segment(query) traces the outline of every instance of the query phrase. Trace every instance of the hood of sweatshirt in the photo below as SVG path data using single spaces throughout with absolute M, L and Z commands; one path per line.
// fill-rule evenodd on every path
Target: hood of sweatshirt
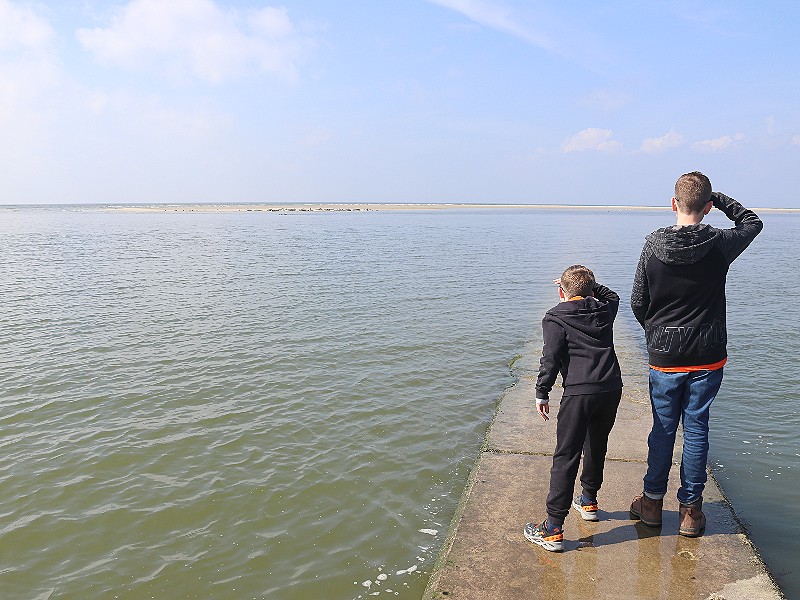
M 606 308 L 607 302 L 602 302 L 592 297 L 562 302 L 547 311 L 548 315 L 562 321 L 566 325 L 591 338 L 602 339 L 613 326 L 613 322 L 616 315 L 616 306 L 612 312 Z
M 718 231 L 706 224 L 699 224 L 680 227 L 674 226 L 659 229 L 646 236 L 646 240 L 651 244 L 655 257 L 667 264 L 683 265 L 695 263 L 707 255 L 714 246 Z

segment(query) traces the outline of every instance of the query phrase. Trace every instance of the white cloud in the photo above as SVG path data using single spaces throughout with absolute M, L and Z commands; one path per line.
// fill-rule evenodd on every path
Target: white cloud
M 733 136 L 723 136 L 718 138 L 700 141 L 693 144 L 691 149 L 702 152 L 715 152 L 725 150 L 729 148 L 737 141 L 744 139 L 744 134 L 738 133 Z
M 80 98 L 83 110 L 75 110 L 79 114 L 93 115 L 90 120 L 94 123 L 103 123 L 98 117 L 110 119 L 117 123 L 129 122 L 128 128 L 138 136 L 145 139 L 160 136 L 201 137 L 211 133 L 215 134 L 230 128 L 233 121 L 231 116 L 202 107 L 194 106 L 178 108 L 165 104 L 162 98 L 157 95 L 144 96 L 118 92 L 110 93 L 95 90 L 83 94 Z
M 246 12 L 222 9 L 212 0 L 132 0 L 114 16 L 107 28 L 81 29 L 76 32 L 78 40 L 100 63 L 139 70 L 159 72 L 170 77 L 180 79 L 191 76 L 208 83 L 217 84 L 252 71 L 271 72 L 291 78 L 296 77 L 296 63 L 310 47 L 311 42 L 299 33 L 284 8 L 267 7 Z
M 37 16 L 29 7 L 18 6 L 7 0 L 0 0 L 0 50 L 7 49 L 13 49 L 40 50 L 47 46 L 54 35 L 49 23 Z
M 549 50 L 553 50 L 554 44 L 547 36 L 524 27 L 512 18 L 510 12 L 506 9 L 484 0 L 428 0 L 431 2 L 460 13 L 478 24 L 510 34 L 536 46 Z
M 208 182 L 187 184 L 198 170 L 211 174 L 233 154 L 233 117 L 190 99 L 182 101 L 137 93 L 110 92 L 102 87 L 87 89 L 72 79 L 57 51 L 54 28 L 36 9 L 41 3 L 16 3 L 0 0 L 0 178 L 0 203 L 69 201 L 134 200 L 138 197 L 179 197 L 183 186 L 200 195 Z M 250 13 L 249 27 L 261 35 L 284 35 L 286 21 L 268 12 Z
M 792 142 L 793 145 L 797 145 L 800 146 L 800 134 L 798 134 L 793 137 Z
M 0 124 L 6 119 L 19 122 L 22 113 L 36 113 L 37 109 L 33 105 L 43 100 L 47 101 L 46 97 L 49 89 L 56 85 L 60 78 L 57 66 L 54 62 L 46 57 L 25 57 L 12 61 L 6 62 L 0 61 Z
M 58 97 L 57 87 L 61 81 L 61 71 L 52 47 L 53 30 L 46 20 L 36 15 L 30 7 L 4 0 L 0 0 L 0 138 L 3 142 L 0 146 L 0 160 L 13 176 L 21 172 L 20 165 L 26 166 L 42 157 L 41 144 L 46 141 L 53 110 L 52 99 Z
M 664 135 L 657 138 L 648 138 L 643 141 L 640 151 L 645 153 L 652 154 L 659 153 L 671 148 L 678 147 L 684 143 L 684 136 L 674 131 L 674 129 L 669 129 L 671 130 Z
M 593 150 L 606 152 L 616 150 L 622 147 L 621 143 L 612 139 L 613 133 L 611 130 L 595 128 L 590 128 L 581 131 L 564 141 L 562 145 L 562 152 L 567 153 L 577 151 Z

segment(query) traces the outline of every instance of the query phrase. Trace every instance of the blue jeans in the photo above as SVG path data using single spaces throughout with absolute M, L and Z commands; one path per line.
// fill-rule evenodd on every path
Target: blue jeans
M 707 477 L 706 469 L 709 443 L 709 421 L 710 407 L 720 388 L 724 369 L 676 373 L 666 373 L 650 368 L 649 383 L 653 420 L 653 427 L 648 438 L 648 468 L 644 480 L 644 491 L 657 498 L 665 496 L 678 424 L 683 420 L 684 440 L 680 471 L 681 485 L 677 495 L 681 504 L 692 504 L 701 500 Z

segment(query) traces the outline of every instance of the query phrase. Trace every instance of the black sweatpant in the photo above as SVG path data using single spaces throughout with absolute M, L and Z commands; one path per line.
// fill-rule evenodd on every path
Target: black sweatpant
M 607 450 L 608 436 L 614 424 L 622 393 L 622 389 L 614 391 L 595 394 L 562 396 L 557 417 L 557 438 L 550 478 L 550 489 L 546 504 L 549 522 L 553 525 L 562 526 L 570 508 L 582 450 L 583 452 L 583 468 L 580 480 L 585 496 L 595 497 L 602 484 L 603 478 L 603 469 Z

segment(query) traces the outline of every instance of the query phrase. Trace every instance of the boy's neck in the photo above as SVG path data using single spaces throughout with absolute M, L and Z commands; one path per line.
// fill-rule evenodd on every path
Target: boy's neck
M 675 198 L 673 196 L 671 203 L 672 210 L 676 213 L 676 226 L 681 227 L 695 225 L 699 224 L 712 208 L 712 201 L 707 202 L 704 208 L 700 212 L 693 214 L 688 214 L 681 211 Z
M 702 222 L 704 215 L 705 214 L 701 213 L 694 215 L 690 215 L 684 214 L 679 211 L 676 211 L 676 226 L 680 227 L 687 226 L 696 225 Z

